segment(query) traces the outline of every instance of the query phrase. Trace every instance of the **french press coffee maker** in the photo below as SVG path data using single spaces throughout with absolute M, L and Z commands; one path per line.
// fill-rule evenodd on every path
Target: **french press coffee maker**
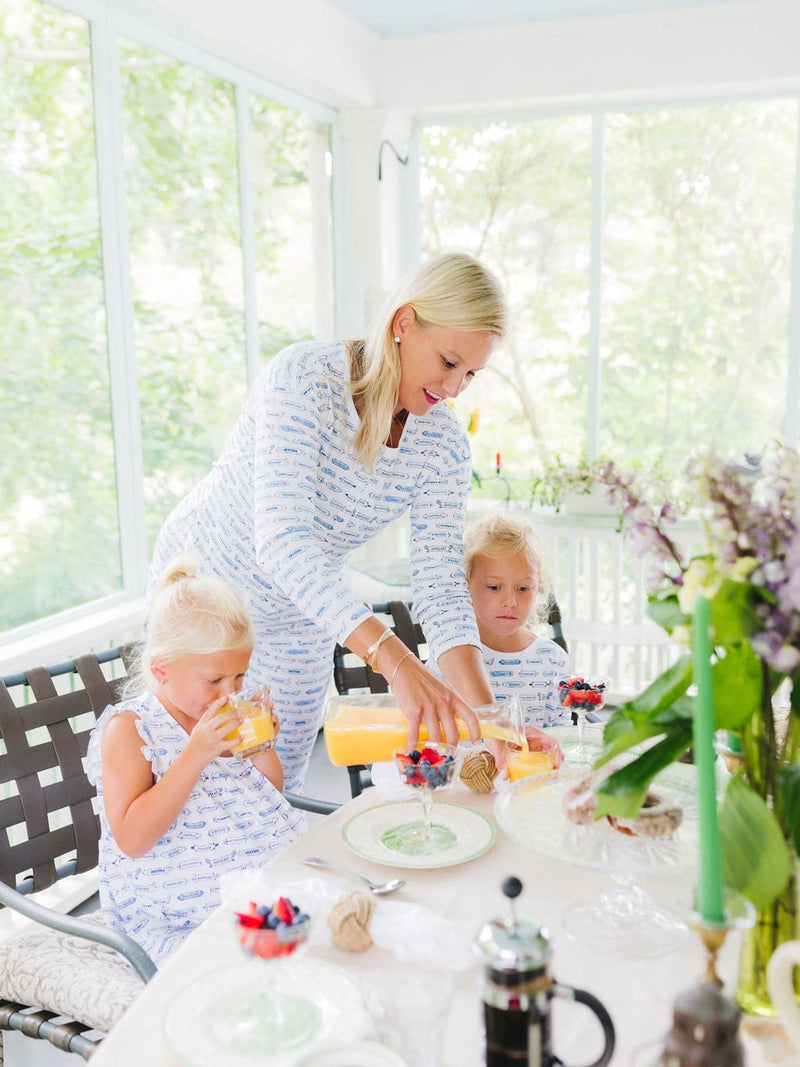
M 546 929 L 533 923 L 516 920 L 513 901 L 522 892 L 522 883 L 515 876 L 503 880 L 502 891 L 510 902 L 510 918 L 492 920 L 481 929 L 474 947 L 484 963 L 481 990 L 484 1014 L 486 1067 L 549 1067 L 562 1062 L 553 1055 L 550 1005 L 554 997 L 566 998 L 584 1005 L 594 1013 L 602 1026 L 605 1043 L 601 1056 L 587 1067 L 604 1067 L 610 1061 L 615 1045 L 615 1033 L 613 1023 L 604 1005 L 593 994 L 555 982 L 548 969 L 552 948 Z

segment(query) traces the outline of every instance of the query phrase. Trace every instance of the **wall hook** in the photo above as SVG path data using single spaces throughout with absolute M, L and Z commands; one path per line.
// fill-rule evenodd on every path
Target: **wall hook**
M 378 174 L 378 181 L 382 181 L 382 160 L 383 150 L 385 146 L 389 147 L 397 160 L 402 166 L 406 166 L 409 159 L 408 151 L 405 156 L 401 156 L 396 149 L 388 139 L 384 139 L 380 145 L 379 151 Z

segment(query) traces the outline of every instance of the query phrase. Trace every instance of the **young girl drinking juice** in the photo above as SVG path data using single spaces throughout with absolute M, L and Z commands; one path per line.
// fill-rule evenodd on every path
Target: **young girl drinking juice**
M 244 760 L 232 754 L 230 736 L 240 723 L 239 716 L 224 705 L 231 694 L 241 688 L 255 642 L 252 624 L 240 596 L 216 577 L 197 576 L 194 561 L 182 557 L 167 567 L 153 593 L 140 660 L 126 691 L 133 694 L 105 710 L 93 730 L 88 751 L 88 771 L 101 799 L 100 894 L 105 920 L 138 941 L 158 964 L 219 904 L 219 876 L 230 870 L 258 865 L 297 836 L 305 824 L 281 794 L 284 773 L 274 747 Z

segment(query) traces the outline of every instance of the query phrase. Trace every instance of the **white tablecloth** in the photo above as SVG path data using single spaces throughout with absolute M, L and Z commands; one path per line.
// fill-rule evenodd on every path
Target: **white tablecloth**
M 672 1020 L 674 997 L 700 978 L 706 957 L 695 933 L 676 952 L 651 959 L 624 958 L 613 953 L 603 954 L 569 939 L 562 926 L 565 906 L 577 900 L 593 901 L 610 882 L 607 872 L 583 868 L 518 846 L 498 829 L 496 842 L 486 854 L 459 866 L 401 872 L 354 856 L 342 841 L 341 828 L 351 816 L 383 800 L 379 789 L 371 789 L 313 827 L 308 834 L 270 862 L 269 874 L 292 882 L 312 873 L 298 861 L 304 856 L 317 855 L 355 868 L 378 880 L 403 873 L 408 886 L 388 900 L 418 903 L 454 921 L 471 940 L 488 919 L 507 914 L 507 904 L 499 889 L 502 880 L 513 873 L 525 884 L 517 905 L 518 916 L 547 925 L 553 944 L 552 972 L 558 981 L 593 992 L 606 1005 L 617 1028 L 617 1045 L 612 1064 L 627 1067 L 651 1067 Z M 162 1027 L 164 1013 L 173 998 L 189 982 L 208 971 L 243 960 L 232 915 L 222 909 L 193 934 L 183 948 L 167 962 L 93 1057 L 93 1067 L 153 1067 L 178 1063 L 167 1046 Z M 478 963 L 457 976 L 456 992 L 448 1019 L 444 1054 L 438 1067 L 479 1067 L 482 1063 L 482 1009 L 477 989 Z M 559 1004 L 554 1014 L 554 1051 L 568 1065 L 589 1063 L 598 1055 L 599 1028 L 590 1012 L 581 1006 Z M 308 948 L 307 955 L 332 961 L 357 976 L 394 965 L 392 955 L 375 947 L 358 954 L 324 946 Z M 686 909 L 695 878 L 648 878 L 645 884 L 656 903 Z M 728 937 L 720 955 L 720 972 L 730 993 L 734 979 L 740 939 L 735 932 Z M 495 795 L 480 796 L 461 787 L 447 798 L 493 816 Z

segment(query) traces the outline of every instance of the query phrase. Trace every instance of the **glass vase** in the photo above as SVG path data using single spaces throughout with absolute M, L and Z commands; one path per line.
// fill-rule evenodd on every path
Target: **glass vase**
M 800 927 L 798 923 L 798 889 L 797 874 L 793 872 L 783 891 L 769 907 L 758 911 L 755 925 L 743 933 L 736 998 L 737 1002 L 744 1012 L 752 1015 L 774 1017 L 776 1013 L 769 997 L 766 977 L 767 965 L 775 949 L 783 942 L 800 938 Z M 800 980 L 795 977 L 795 990 L 800 1001 Z

